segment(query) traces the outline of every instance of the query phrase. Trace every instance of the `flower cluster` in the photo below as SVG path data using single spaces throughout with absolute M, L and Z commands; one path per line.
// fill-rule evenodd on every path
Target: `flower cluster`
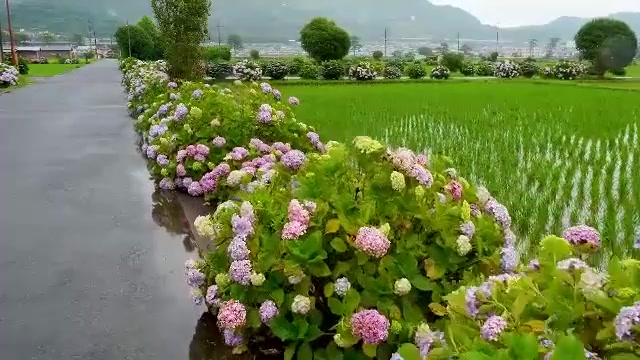
M 437 65 L 431 70 L 430 77 L 433 79 L 438 79 L 440 80 L 449 79 L 450 75 L 450 70 L 445 66 L 441 65 Z
M 19 73 L 17 69 L 13 66 L 2 63 L 0 63 L 0 88 L 12 86 L 16 86 L 19 81 Z
M 350 67 L 348 72 L 349 78 L 362 81 L 373 80 L 378 76 L 369 62 L 361 62 L 354 66 Z
M 399 67 L 391 65 L 387 65 L 384 69 L 383 75 L 385 79 L 400 79 L 402 76 L 402 71 Z
M 520 74 L 520 68 L 518 64 L 509 60 L 505 60 L 495 65 L 494 76 L 498 78 L 507 78 L 509 79 L 518 77 Z
M 562 60 L 550 67 L 545 67 L 543 70 L 543 76 L 549 78 L 554 78 L 564 80 L 574 80 L 579 78 L 586 73 L 586 66 L 582 63 L 565 60 Z
M 263 74 L 260 65 L 254 62 L 247 60 L 238 63 L 233 66 L 233 75 L 242 81 L 256 81 L 261 79 Z

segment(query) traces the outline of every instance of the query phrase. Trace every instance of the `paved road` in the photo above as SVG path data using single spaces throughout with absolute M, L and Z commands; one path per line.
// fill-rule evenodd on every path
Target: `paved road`
M 202 309 L 195 308 L 189 301 L 183 278 L 183 263 L 188 257 L 182 235 L 172 234 L 154 222 L 151 213 L 158 196 L 149 180 L 144 160 L 136 152 L 134 133 L 124 107 L 125 99 L 119 83 L 120 77 L 115 60 L 104 60 L 63 75 L 45 80 L 0 96 L 0 359 L 187 359 L 195 344 L 190 344 Z

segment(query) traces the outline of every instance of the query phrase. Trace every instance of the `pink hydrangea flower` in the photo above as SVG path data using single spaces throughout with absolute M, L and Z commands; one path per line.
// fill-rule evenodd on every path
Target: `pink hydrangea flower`
M 453 180 L 448 183 L 448 184 L 446 188 L 448 188 L 447 189 L 451 195 L 454 201 L 459 201 L 462 197 L 463 188 L 461 184 L 457 181 Z
M 303 207 L 303 206 L 296 198 L 290 201 L 288 209 L 288 218 L 290 222 L 297 222 L 305 224 L 308 224 L 310 217 L 309 211 Z
M 373 257 L 380 258 L 384 256 L 388 252 L 391 243 L 381 231 L 372 227 L 361 227 L 359 230 L 354 243 L 355 247 Z
M 233 330 L 240 327 L 244 326 L 246 323 L 246 318 L 247 312 L 245 306 L 237 300 L 230 300 L 222 303 L 219 310 L 218 315 L 218 324 L 221 329 L 226 329 Z
M 579 225 L 577 226 L 571 227 L 565 230 L 563 236 L 566 240 L 575 245 L 589 244 L 593 249 L 597 249 L 600 245 L 600 233 L 595 229 L 591 227 L 584 225 Z
M 295 240 L 305 234 L 308 227 L 306 223 L 297 222 L 296 220 L 292 222 L 287 222 L 284 226 L 282 233 L 282 239 L 287 240 Z
M 354 336 L 363 340 L 364 344 L 379 344 L 385 342 L 388 337 L 388 330 L 390 326 L 390 321 L 376 310 L 363 310 L 351 316 L 351 329 Z

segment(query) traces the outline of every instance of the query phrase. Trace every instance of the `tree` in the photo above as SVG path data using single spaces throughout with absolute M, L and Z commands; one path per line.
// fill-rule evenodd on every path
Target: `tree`
M 164 58 L 165 44 L 163 39 L 156 25 L 150 17 L 144 15 L 137 24 L 138 27 L 148 35 L 152 42 L 152 49 L 151 60 L 157 60 Z
M 397 58 L 399 58 L 403 56 L 403 52 L 400 50 L 396 50 L 392 52 L 392 57 Z
M 251 59 L 256 60 L 258 60 L 260 58 L 260 54 L 258 50 L 254 49 L 250 50 L 250 55 Z
M 423 56 L 428 57 L 433 55 L 433 50 L 430 48 L 425 46 L 417 48 L 417 52 L 418 54 Z
M 466 55 L 467 55 L 473 51 L 473 48 L 468 44 L 463 44 L 461 47 L 461 51 Z
M 166 58 L 169 68 L 169 75 L 173 78 L 195 80 L 202 76 L 201 71 L 201 66 L 203 59 L 203 52 L 201 44 L 208 36 L 208 23 L 209 11 L 211 4 L 211 0 L 152 0 L 151 4 L 158 26 L 159 31 L 166 44 Z
M 18 45 L 25 45 L 30 39 L 29 35 L 25 34 L 27 33 L 19 32 L 14 32 L 14 39 Z M 8 39 L 8 33 L 5 38 L 5 36 L 3 36 L 3 39 Z
M 51 44 L 55 39 L 55 35 L 51 33 L 47 32 L 41 35 L 41 37 L 42 41 L 46 44 Z
M 118 28 L 115 34 L 115 38 L 122 55 L 126 57 L 130 56 L 142 60 L 149 60 L 153 59 L 154 54 L 153 41 L 149 35 L 137 25 L 123 25 Z
M 591 61 L 594 73 L 602 75 L 609 70 L 621 70 L 631 63 L 635 55 L 638 48 L 638 41 L 634 32 L 625 22 L 617 20 L 605 18 L 599 18 L 591 21 L 584 25 L 578 32 L 575 37 L 576 48 L 580 53 L 582 58 Z
M 382 51 L 378 50 L 375 50 L 372 55 L 375 60 L 380 60 L 384 55 Z
M 302 48 L 308 53 L 310 57 L 319 62 L 330 60 L 338 60 L 344 58 L 348 53 L 351 46 L 351 41 L 348 33 L 337 25 L 332 21 L 326 18 L 319 17 L 313 19 L 303 27 L 300 33 L 300 37 Z
M 235 55 L 237 56 L 238 51 L 242 50 L 244 46 L 243 41 L 240 35 L 236 34 L 230 34 L 228 37 L 227 42 L 229 46 L 233 49 Z
M 533 57 L 534 50 L 536 47 L 538 43 L 538 40 L 536 39 L 530 39 L 528 42 L 529 48 L 529 52 L 531 57 Z
M 439 49 L 439 51 L 443 54 L 449 51 L 449 46 L 447 42 L 441 42 Z
M 221 61 L 222 60 L 227 61 L 231 61 L 231 51 L 229 46 L 223 45 L 219 46 L 207 46 L 204 50 L 204 58 L 209 62 Z
M 350 40 L 351 42 L 351 48 L 353 52 L 354 56 L 356 56 L 356 52 L 360 51 L 361 50 L 363 46 L 359 37 L 357 36 L 351 36 Z
M 497 61 L 497 60 L 499 56 L 498 52 L 494 52 L 496 51 L 492 52 L 491 52 L 488 58 L 489 61 L 493 62 Z
M 84 43 L 84 37 L 82 34 L 76 33 L 77 34 L 73 34 L 70 39 L 73 44 L 78 45 L 83 45 Z

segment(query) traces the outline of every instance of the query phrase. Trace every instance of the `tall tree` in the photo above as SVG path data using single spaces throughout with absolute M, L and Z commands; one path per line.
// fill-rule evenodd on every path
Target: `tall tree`
M 227 39 L 227 42 L 229 46 L 233 49 L 235 55 L 237 56 L 238 51 L 242 50 L 244 46 L 243 41 L 240 35 L 236 34 L 230 34 Z
M 208 19 L 211 0 L 152 0 L 151 3 L 161 36 L 166 40 L 166 57 L 169 68 L 170 77 L 181 79 L 192 80 L 198 79 L 201 75 L 200 71 L 203 60 L 203 50 L 201 44 L 208 36 Z
M 339 60 L 343 58 L 348 54 L 351 47 L 350 35 L 343 29 L 337 25 L 334 21 L 321 17 L 313 19 L 303 27 L 300 33 L 300 37 L 302 48 L 308 53 L 310 57 L 317 61 Z
M 449 45 L 448 43 L 443 41 L 444 42 L 441 42 L 439 49 L 442 54 L 447 53 L 449 49 Z
M 528 41 L 530 57 L 533 57 L 535 47 L 536 49 L 538 42 L 538 40 L 537 39 L 531 39 Z
M 461 51 L 466 55 L 470 53 L 473 51 L 473 47 L 472 49 L 471 45 L 464 43 L 461 47 Z
M 422 46 L 417 49 L 417 52 L 418 54 L 426 57 L 431 56 L 433 55 L 433 51 L 430 47 Z
M 153 42 L 149 34 L 137 25 L 123 25 L 118 28 L 115 34 L 116 40 L 122 55 L 126 57 L 130 56 L 142 60 L 154 60 L 154 55 Z
M 165 43 L 156 25 L 152 19 L 148 16 L 145 16 L 140 19 L 136 25 L 143 31 L 147 34 L 152 42 L 152 48 L 151 55 L 152 59 L 157 60 L 162 59 L 164 55 L 165 49 Z
M 610 70 L 619 71 L 623 69 L 632 62 L 638 48 L 638 40 L 635 33 L 625 22 L 607 18 L 599 18 L 591 21 L 584 25 L 578 32 L 575 37 L 576 48 L 581 54 L 581 58 L 591 61 L 594 70 L 601 75 Z
M 355 36 L 351 36 L 351 48 L 353 52 L 354 56 L 356 56 L 356 53 L 361 50 L 363 46 L 359 37 L 354 35 Z
M 555 51 L 556 50 L 561 39 L 558 37 L 553 37 L 551 38 L 550 38 L 548 43 L 547 46 L 547 52 L 546 57 L 550 58 L 551 57 L 552 57 Z

